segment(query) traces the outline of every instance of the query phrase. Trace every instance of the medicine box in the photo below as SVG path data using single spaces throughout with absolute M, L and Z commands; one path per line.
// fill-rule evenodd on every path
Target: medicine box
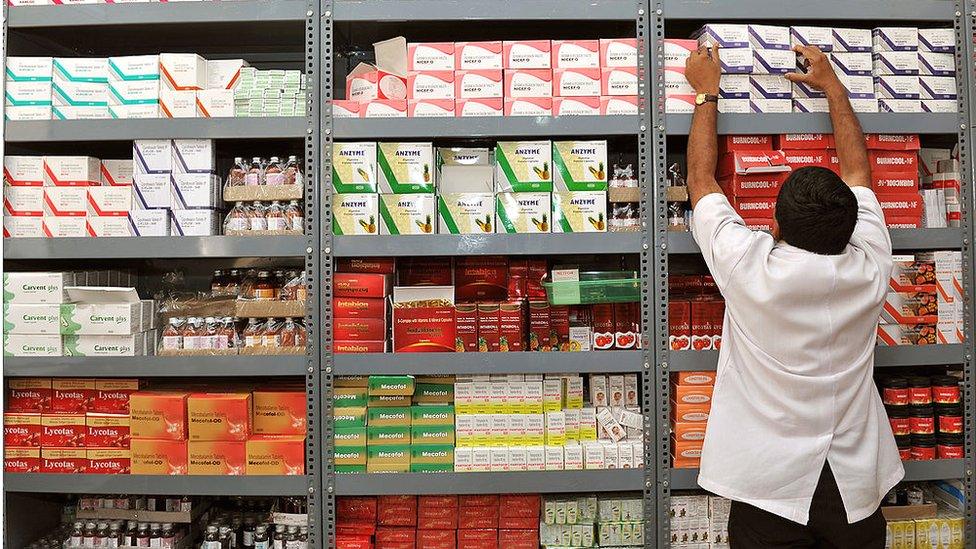
M 597 68 L 559 68 L 553 70 L 552 95 L 559 97 L 597 97 L 601 95 L 601 71 Z
M 2 336 L 4 345 L 3 352 L 4 356 L 33 356 L 40 357 L 61 356 L 63 351 L 62 342 L 61 335 L 17 334 L 6 333 Z
M 607 143 L 604 139 L 597 141 L 557 141 L 552 143 L 552 153 L 554 177 L 553 188 L 557 191 L 601 191 L 607 189 Z
M 52 104 L 52 83 L 49 81 L 17 81 L 11 82 L 9 81 L 5 83 L 5 106 L 9 107 L 13 106 L 18 107 L 50 107 Z
M 407 101 L 408 117 L 427 118 L 434 117 L 451 118 L 455 117 L 455 99 L 412 99 Z
M 44 201 L 45 189 L 41 187 L 4 187 L 3 191 L 4 203 L 4 217 L 35 217 L 43 215 L 45 207 Z
M 569 68 L 600 68 L 600 40 L 552 40 L 551 45 L 551 53 L 552 59 L 551 64 L 554 69 Z
M 504 74 L 504 98 L 547 98 L 553 96 L 553 71 L 549 69 L 505 69 Z
M 527 116 L 531 117 L 548 116 L 552 116 L 552 104 L 553 102 L 551 97 L 524 97 L 520 98 L 504 98 L 504 116 Z
M 332 180 L 333 188 L 336 193 L 377 193 L 376 168 L 376 142 L 360 142 L 358 143 L 333 143 L 333 167 Z
M 194 91 L 207 88 L 208 83 L 208 67 L 207 60 L 198 55 L 190 53 L 160 53 L 159 59 L 162 84 L 161 88 L 174 91 L 187 90 Z
M 241 81 L 241 68 L 249 66 L 248 62 L 242 59 L 223 59 L 221 60 L 206 60 L 206 84 L 205 88 L 208 90 L 234 90 Z
M 221 196 L 222 188 L 219 176 L 208 173 L 175 173 L 170 176 L 170 205 L 175 209 L 211 209 L 219 207 L 222 203 Z
M 451 70 L 416 70 L 409 73 L 407 79 L 407 99 L 455 99 L 455 72 Z
M 163 118 L 192 118 L 196 117 L 196 91 L 192 90 L 174 90 L 163 87 L 160 91 L 159 106 Z
M 43 212 L 45 216 L 74 217 L 84 217 L 90 204 L 87 187 L 43 187 L 44 197 Z M 32 190 L 35 188 L 14 188 L 18 190 Z
M 173 139 L 170 148 L 172 156 L 170 164 L 174 174 L 189 173 L 216 173 L 216 160 L 214 142 L 209 139 Z
M 513 41 L 505 40 L 503 44 L 503 68 L 508 69 L 548 69 L 552 68 L 551 59 L 551 42 L 547 40 L 533 40 Z
M 52 82 L 53 68 L 53 57 L 7 57 L 5 60 L 5 78 L 6 82 L 23 82 L 27 81 L 48 82 Z
M 496 197 L 497 233 L 546 233 L 553 232 L 550 221 L 552 213 L 552 195 L 548 192 L 499 192 Z
M 400 142 L 379 143 L 377 151 L 378 177 L 378 189 L 380 193 L 398 194 L 413 193 L 433 193 L 435 188 L 434 179 L 433 145 L 428 142 L 408 143 Z
M 63 335 L 63 350 L 65 356 L 141 356 L 147 354 L 146 337 L 142 332 L 128 335 Z
M 374 193 L 352 193 L 348 194 L 333 194 L 333 229 L 336 235 L 362 235 L 379 234 L 379 195 Z
M 159 55 L 112 57 L 108 58 L 109 110 L 114 118 L 154 118 L 159 116 Z
M 196 91 L 196 116 L 206 118 L 227 118 L 235 116 L 235 108 L 233 90 L 227 89 L 209 89 Z
M 132 229 L 127 216 L 91 216 L 86 218 L 86 228 L 88 236 L 99 237 L 124 237 L 133 236 Z
M 172 209 L 170 210 L 171 217 L 170 236 L 213 236 L 221 233 L 221 214 L 218 210 L 204 209 Z
M 475 234 L 494 233 L 495 205 L 495 193 L 441 193 L 438 197 L 438 234 Z
M 436 196 L 432 194 L 380 194 L 379 210 L 380 216 L 380 234 L 388 235 L 407 234 L 432 234 L 436 232 L 437 215 L 436 210 Z
M 169 174 L 172 170 L 172 139 L 162 139 L 142 140 L 138 139 L 133 141 L 133 174 Z
M 132 233 L 133 236 L 170 236 L 170 215 L 168 209 L 158 209 L 146 210 L 131 210 L 128 215 Z
M 452 71 L 456 70 L 455 42 L 442 42 L 440 43 L 407 43 L 407 71 Z
M 496 192 L 548 192 L 552 190 L 552 146 L 550 141 L 520 141 L 516 142 L 497 142 L 495 149 L 495 155 L 496 163 L 495 178 Z
M 134 165 L 132 159 L 102 159 L 100 167 L 100 182 L 102 186 L 128 186 L 133 184 L 133 173 Z
M 107 288 L 74 287 L 68 289 L 69 298 L 74 302 L 61 305 L 60 310 L 61 333 L 65 335 L 121 335 L 137 333 L 148 328 L 150 314 L 145 314 L 137 292 L 132 288 L 111 287 Z
M 68 296 L 66 288 L 77 283 L 75 273 L 69 272 L 5 272 L 3 276 L 4 303 L 35 304 L 59 304 L 68 302 Z
M 92 187 L 87 189 L 87 215 L 91 217 L 96 216 L 126 216 L 132 208 L 133 194 L 130 187 L 124 186 L 104 186 L 102 187 Z
M 491 69 L 495 70 L 504 68 L 503 59 L 503 45 L 501 41 L 489 41 L 485 42 L 455 42 L 455 68 L 460 71 L 467 70 L 474 70 Z
M 597 116 L 601 114 L 601 104 L 600 97 L 553 97 L 552 110 L 553 116 Z
M 43 181 L 45 187 L 58 186 L 99 186 L 101 181 L 100 170 L 101 165 L 99 159 L 85 156 L 44 156 L 44 177 Z
M 133 177 L 132 194 L 133 192 L 132 210 L 167 209 L 171 207 L 170 196 L 170 182 L 171 174 L 166 173 L 160 174 L 141 174 L 137 173 Z
M 108 59 L 104 58 L 54 58 L 52 62 L 54 71 L 52 79 L 55 91 L 51 99 L 57 116 L 59 112 L 63 113 L 65 118 L 95 118 L 87 115 L 97 112 L 99 108 L 104 109 L 106 118 L 109 92 L 108 79 Z
M 637 55 L 637 42 L 636 38 L 622 38 L 618 39 L 600 39 L 600 65 L 602 68 L 625 67 L 636 67 L 638 62 Z
M 483 99 L 457 99 L 455 102 L 455 108 L 456 116 L 461 117 L 498 117 L 503 116 L 504 110 L 504 99 L 500 98 L 485 98 Z

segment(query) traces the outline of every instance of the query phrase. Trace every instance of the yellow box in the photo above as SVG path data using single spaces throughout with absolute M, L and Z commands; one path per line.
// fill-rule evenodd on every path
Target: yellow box
M 252 393 L 193 393 L 187 400 L 187 410 L 189 441 L 244 441 L 250 436 L 252 420 Z
M 298 435 L 254 435 L 246 442 L 246 475 L 305 475 L 305 437 Z
M 246 458 L 246 443 L 239 441 L 192 441 L 187 444 L 188 475 L 244 475 L 246 470 L 245 464 Z
M 183 475 L 188 474 L 187 451 L 187 442 L 180 440 L 158 439 L 137 439 L 133 438 L 130 442 L 131 460 L 131 474 L 138 475 Z
M 299 391 L 281 391 L 257 390 L 253 393 L 254 420 L 253 425 L 255 434 L 277 434 L 304 435 L 306 431 L 306 393 Z

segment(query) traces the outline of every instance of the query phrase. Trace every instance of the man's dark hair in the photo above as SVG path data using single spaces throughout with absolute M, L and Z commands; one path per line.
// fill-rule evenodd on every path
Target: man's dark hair
M 833 255 L 842 253 L 848 244 L 853 233 L 857 219 L 857 200 L 849 186 L 834 172 L 822 167 L 804 167 L 793 171 L 782 186 L 777 199 L 775 214 L 779 227 L 781 239 L 791 245 L 820 255 Z

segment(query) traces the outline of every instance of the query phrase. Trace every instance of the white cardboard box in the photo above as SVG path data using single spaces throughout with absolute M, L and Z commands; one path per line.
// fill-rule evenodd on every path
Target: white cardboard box
M 438 43 L 407 43 L 407 70 L 414 71 L 452 71 L 456 69 L 455 54 L 455 42 L 442 42 Z
M 209 139 L 173 139 L 170 148 L 172 155 L 171 161 L 172 173 L 176 174 L 199 173 L 216 173 L 216 160 L 214 142 Z
M 133 235 L 127 216 L 91 216 L 86 218 L 88 227 L 87 228 L 90 236 L 99 237 L 127 237 Z
M 455 97 L 459 99 L 504 98 L 504 74 L 502 70 L 464 70 L 455 72 Z
M 418 99 L 416 100 L 408 100 L 408 117 L 426 118 L 429 117 L 455 117 L 455 99 Z
M 877 52 L 886 51 L 917 51 L 919 46 L 918 35 L 919 29 L 915 27 L 878 27 L 872 30 L 873 46 L 873 51 Z
M 85 217 L 88 207 L 88 187 L 44 187 L 44 216 L 77 217 Z M 92 187 L 92 189 L 100 189 L 103 187 Z
M 32 334 L 28 335 L 20 334 L 3 334 L 4 345 L 3 354 L 6 356 L 62 356 L 62 339 L 60 335 L 42 335 Z
M 44 186 L 99 186 L 101 179 L 100 170 L 101 164 L 99 159 L 85 156 L 44 156 Z
M 485 42 L 455 42 L 456 70 L 470 70 L 491 69 L 498 70 L 503 68 L 503 45 L 501 41 L 489 41 Z
M 637 67 L 638 62 L 637 47 L 637 38 L 621 38 L 617 39 L 600 39 L 600 68 L 627 67 Z
M 234 103 L 234 92 L 230 89 L 209 89 L 196 91 L 196 116 L 206 118 L 229 118 L 235 116 Z
M 601 95 L 606 96 L 636 96 L 638 91 L 637 68 L 618 67 L 616 68 L 606 68 L 602 69 L 601 80 Z
M 107 119 L 111 117 L 109 109 L 107 105 L 90 106 L 77 106 L 55 105 L 51 107 L 53 119 L 68 120 L 82 120 Z
M 171 236 L 211 236 L 220 234 L 221 217 L 219 212 L 215 210 L 182 210 L 174 209 L 169 211 L 171 212 Z
M 19 56 L 6 57 L 5 76 L 6 81 L 42 81 L 51 82 L 53 74 L 53 58 L 40 56 L 31 57 Z
M 871 29 L 835 28 L 832 30 L 833 40 L 832 52 L 871 52 L 873 48 Z
M 878 99 L 891 99 L 916 100 L 920 98 L 919 78 L 916 76 L 881 75 L 875 77 L 875 93 Z
M 76 335 L 63 336 L 63 350 L 65 356 L 141 356 L 147 354 L 146 341 L 146 336 L 141 333 L 126 335 Z
M 5 333 L 14 334 L 36 334 L 49 335 L 60 334 L 60 314 L 61 306 L 57 304 L 29 304 L 5 303 L 3 308 Z
M 750 46 L 748 25 L 740 24 L 706 24 L 694 33 L 693 37 L 698 39 L 700 45 L 707 45 L 710 47 L 714 44 L 718 44 L 722 49 L 743 48 L 747 48 Z
M 503 44 L 503 65 L 505 69 L 551 69 L 551 42 L 547 40 L 505 40 Z
M 555 97 L 553 100 L 553 116 L 595 116 L 601 114 L 601 104 L 600 97 Z
M 599 97 L 601 93 L 601 71 L 597 68 L 558 68 L 553 70 L 553 76 L 552 91 L 554 96 L 561 97 Z
M 174 90 L 164 87 L 160 89 L 159 105 L 163 118 L 192 118 L 196 117 L 196 91 L 192 90 Z
M 223 89 L 224 90 L 234 90 L 240 82 L 241 69 L 249 65 L 244 59 L 226 59 L 224 60 L 206 60 L 206 89 L 211 90 Z
M 23 107 L 34 106 L 52 106 L 52 83 L 49 81 L 9 81 L 4 83 L 5 91 L 5 99 L 4 103 L 6 107 L 17 106 Z
M 4 186 L 43 186 L 44 175 L 43 160 L 43 156 L 17 156 L 4 156 L 3 160 L 4 168 Z
M 427 70 L 410 72 L 407 77 L 407 99 L 455 99 L 455 74 L 453 70 Z
M 882 51 L 873 53 L 873 72 L 874 76 L 889 75 L 917 76 L 919 73 L 919 54 L 915 51 Z
M 498 117 L 503 116 L 504 110 L 504 100 L 501 98 L 486 98 L 482 99 L 457 99 L 455 102 L 455 112 L 457 117 Z
M 68 217 L 62 216 L 44 216 L 42 219 L 42 229 L 44 236 L 52 238 L 71 237 L 88 237 L 88 227 L 87 216 Z
M 947 100 L 956 101 L 958 97 L 957 82 L 955 77 L 948 77 L 927 76 L 919 78 L 919 87 L 920 99 L 927 100 Z
M 43 237 L 43 224 L 41 216 L 5 216 L 3 218 L 3 230 L 5 238 L 34 238 Z
M 133 183 L 132 187 L 133 197 L 132 210 L 149 209 L 166 209 L 171 207 L 170 198 L 170 174 L 135 174 L 133 178 Z
M 213 209 L 221 205 L 221 195 L 222 189 L 219 176 L 207 173 L 175 173 L 170 176 L 170 197 L 169 202 L 172 208 L 181 210 L 194 209 Z
M 600 68 L 600 40 L 552 40 L 551 45 L 552 65 L 553 69 L 568 68 Z
M 129 212 L 129 221 L 134 236 L 170 236 L 170 214 L 168 209 L 155 209 L 153 210 L 134 210 Z
M 954 53 L 956 48 L 954 28 L 920 28 L 918 31 L 918 48 L 919 52 Z
M 790 27 L 783 26 L 761 25 L 756 25 L 748 24 L 749 41 L 751 46 L 755 49 L 772 49 L 789 51 L 791 48 L 791 36 Z
M 208 67 L 207 60 L 198 55 L 190 53 L 160 53 L 159 57 L 161 78 L 161 90 L 188 90 L 192 91 L 206 88 L 208 83 Z
M 506 99 L 552 97 L 553 93 L 552 71 L 548 69 L 519 69 L 513 70 L 505 69 L 504 74 L 504 95 Z
M 26 303 L 59 304 L 68 302 L 68 296 L 66 288 L 76 284 L 76 274 L 72 272 L 8 272 L 3 275 L 5 303 Z
M 918 60 L 919 74 L 923 76 L 938 76 L 955 77 L 956 72 L 955 67 L 955 58 L 954 54 L 948 53 L 937 53 L 918 51 Z
M 102 186 L 125 186 L 132 185 L 134 165 L 132 159 L 102 159 L 100 169 L 100 181 Z
M 169 139 L 138 139 L 133 142 L 133 152 L 134 174 L 169 174 L 172 170 L 172 154 L 171 147 L 173 142 Z
M 539 98 L 525 97 L 523 98 L 508 98 L 504 99 L 504 116 L 552 116 L 552 98 Z
M 129 211 L 133 209 L 133 194 L 130 186 L 101 186 L 99 187 L 92 187 L 88 189 L 88 201 L 87 216 L 118 216 L 125 217 Z
M 26 217 L 39 216 L 43 215 L 44 205 L 44 188 L 40 187 L 4 187 L 3 191 L 4 199 L 4 217 Z
M 848 76 L 873 76 L 873 61 L 872 54 L 867 52 L 833 52 L 829 56 L 836 70 Z
M 53 116 L 53 110 L 52 106 L 8 106 L 4 108 L 4 115 L 6 119 L 15 121 L 51 120 Z
M 759 49 L 753 48 L 753 74 L 783 74 L 796 71 L 796 54 L 790 50 L 770 49 Z
M 810 26 L 790 26 L 791 40 L 791 46 L 813 46 L 818 48 L 823 52 L 830 52 L 833 48 L 833 41 L 832 28 L 828 27 Z

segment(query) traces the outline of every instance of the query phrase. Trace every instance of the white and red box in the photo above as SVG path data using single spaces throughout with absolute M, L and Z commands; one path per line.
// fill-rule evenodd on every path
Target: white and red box
M 834 142 L 832 134 L 782 134 L 775 137 L 775 148 L 782 150 L 834 149 Z
M 382 118 L 407 117 L 407 100 L 397 100 L 375 99 L 364 104 L 363 115 L 364 118 Z
M 724 135 L 719 137 L 718 145 L 719 153 L 747 151 L 773 151 L 772 141 L 772 136 L 768 135 Z
M 910 151 L 878 150 L 869 150 L 869 161 L 872 173 L 883 173 L 887 174 L 896 173 L 913 173 L 917 174 L 918 168 L 918 152 Z
M 407 78 L 407 99 L 455 99 L 455 72 L 451 70 L 435 70 L 425 71 L 411 71 Z
M 724 320 L 725 305 L 724 301 L 715 300 L 691 301 L 691 349 L 696 351 L 709 350 L 718 350 L 721 346 L 721 337 Z
M 763 219 L 772 218 L 774 214 L 776 197 L 732 197 L 730 201 L 733 207 L 740 216 L 744 218 L 756 218 Z
M 552 109 L 553 116 L 593 116 L 601 114 L 601 97 L 554 97 Z
M 17 217 L 7 216 L 3 216 L 3 238 L 31 238 L 44 236 L 43 229 L 43 220 L 42 216 Z
M 417 99 L 415 100 L 408 100 L 407 104 L 408 108 L 408 117 L 428 118 L 431 117 L 455 117 L 455 99 Z
M 635 96 L 638 94 L 637 67 L 614 67 L 614 68 L 602 68 L 601 91 L 601 95 L 610 96 Z
M 669 325 L 669 348 L 674 351 L 691 350 L 691 302 L 684 300 L 679 300 L 671 299 L 669 303 L 668 319 Z
M 86 218 L 86 229 L 89 237 L 122 237 L 135 236 L 133 227 L 129 220 L 128 216 L 90 216 Z
M 50 238 L 81 237 L 88 237 L 87 228 L 87 217 L 83 216 L 77 217 L 51 216 L 44 216 L 42 219 L 42 228 L 43 236 Z
M 503 57 L 503 43 L 499 41 L 484 41 L 480 42 L 455 42 L 455 62 L 456 70 L 498 70 L 504 68 Z
M 553 94 L 552 69 L 505 69 L 504 74 L 504 87 L 506 100 L 520 98 L 551 98 Z
M 361 102 L 353 100 L 334 100 L 332 104 L 333 108 L 332 113 L 333 118 L 362 118 L 365 110 Z
M 100 182 L 102 186 L 131 186 L 133 181 L 134 165 L 132 159 L 102 159 L 100 169 Z
M 133 195 L 129 187 L 97 187 L 88 189 L 86 209 L 88 217 L 127 217 L 128 213 L 132 210 Z
M 41 217 L 44 212 L 44 189 L 40 187 L 4 187 L 3 191 L 4 197 L 4 217 Z
M 452 71 L 457 68 L 455 57 L 455 42 L 439 42 L 435 43 L 407 43 L 407 70 L 414 71 L 440 71 L 447 70 Z
M 457 70 L 454 75 L 455 89 L 455 99 L 503 98 L 505 86 L 503 69 L 479 69 L 477 70 Z
M 600 96 L 600 115 L 638 115 L 638 97 L 636 96 Z
M 600 66 L 603 68 L 615 68 L 619 67 L 630 68 L 637 68 L 638 62 L 637 47 L 638 43 L 636 38 L 617 38 L 613 39 L 600 39 Z M 681 42 L 697 42 L 691 40 Z
M 501 98 L 481 98 L 477 99 L 457 99 L 455 102 L 455 115 L 458 117 L 490 117 L 503 116 L 504 112 L 504 100 Z
M 827 149 L 788 149 L 783 151 L 788 165 L 794 170 L 805 167 L 821 167 L 831 169 L 832 167 L 831 160 L 832 156 Z
M 512 41 L 506 40 L 503 44 L 503 65 L 505 69 L 551 69 L 551 40 L 516 40 Z
M 99 186 L 101 182 L 101 163 L 99 159 L 85 156 L 44 156 L 44 186 Z
M 504 116 L 552 116 L 552 98 L 548 97 L 538 98 L 506 98 L 504 101 Z
M 601 80 L 602 76 L 600 68 L 558 68 L 553 70 L 552 94 L 557 97 L 599 97 L 601 93 Z
M 916 193 L 909 193 L 899 194 L 892 193 L 877 196 L 886 219 L 920 219 L 922 215 L 923 205 L 922 198 Z
M 918 134 L 867 134 L 865 138 L 868 149 L 875 150 L 910 151 L 915 151 L 920 150 L 921 146 Z
M 717 171 L 719 182 L 725 192 L 732 197 L 775 197 L 790 171 L 786 155 L 781 151 L 737 151 L 723 155 L 720 159 Z M 742 217 L 764 218 L 772 216 L 756 212 Z
M 85 187 L 44 187 L 44 215 L 60 217 L 85 217 L 87 213 L 88 194 L 89 188 Z M 123 189 L 127 195 L 131 194 L 128 189 Z M 92 187 L 100 189 L 104 187 Z
M 551 45 L 551 65 L 553 69 L 568 68 L 593 68 L 597 69 L 601 68 L 600 53 L 600 40 L 552 40 Z
M 44 169 L 42 156 L 5 156 L 3 160 L 4 166 L 4 186 L 34 186 L 39 187 L 44 185 Z

